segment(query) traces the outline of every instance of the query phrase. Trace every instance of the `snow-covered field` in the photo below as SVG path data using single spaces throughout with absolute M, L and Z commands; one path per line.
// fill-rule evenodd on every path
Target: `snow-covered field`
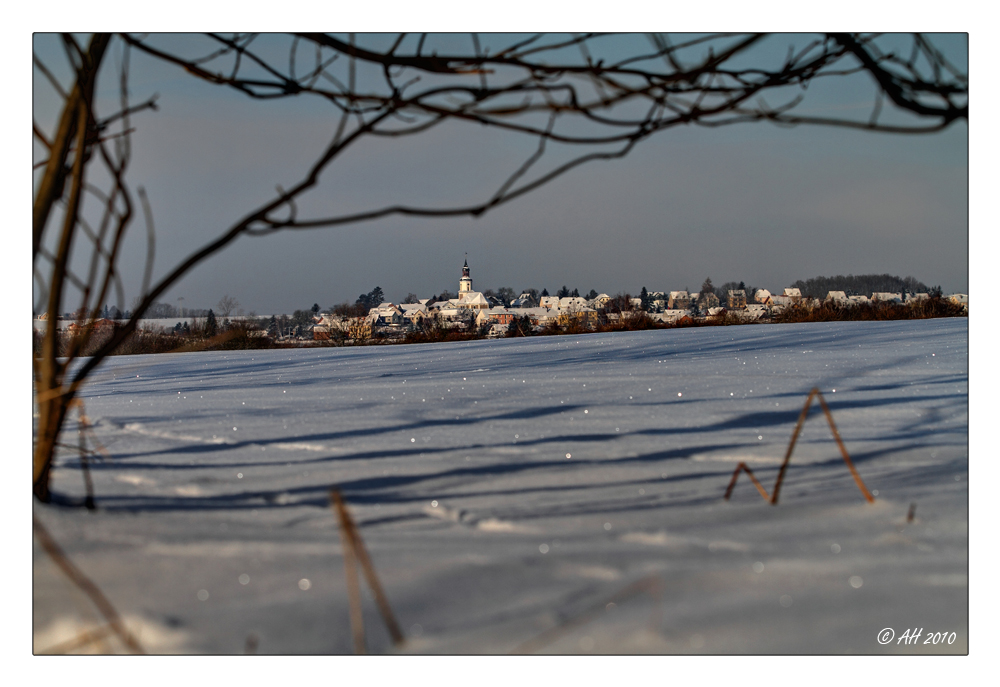
M 369 651 L 427 653 L 965 653 L 968 648 L 968 320 L 743 326 L 431 345 L 120 357 L 109 360 L 83 394 L 87 411 L 111 457 L 92 466 L 99 512 L 36 505 L 34 510 L 75 562 L 103 589 L 150 652 L 242 653 L 250 641 L 259 653 L 351 653 L 352 647 L 339 532 L 327 499 L 330 485 L 339 485 L 355 517 L 407 642 L 394 650 L 369 594 L 364 611 Z M 34 647 L 41 651 L 99 622 L 89 603 L 34 544 Z M 867 505 L 849 473 L 817 407 L 804 427 L 776 508 L 765 502 L 743 475 L 730 502 L 721 499 L 737 461 L 746 461 L 770 490 L 806 395 L 814 385 L 822 389 L 856 467 L 877 501 Z M 53 474 L 53 489 L 75 497 L 84 494 L 78 459 L 67 449 Z M 918 643 L 897 643 L 906 628 L 924 628 Z M 896 634 L 887 645 L 877 640 L 885 627 Z M 76 443 L 74 422 L 64 440 Z

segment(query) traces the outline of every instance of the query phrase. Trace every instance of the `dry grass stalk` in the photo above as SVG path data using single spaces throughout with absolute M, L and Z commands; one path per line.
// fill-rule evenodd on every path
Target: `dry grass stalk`
M 912 523 L 915 517 L 916 503 L 911 503 L 909 507 L 908 513 L 906 519 L 906 523 Z
M 800 414 L 773 489 L 773 493 L 769 495 L 744 462 L 738 464 L 724 496 L 725 501 L 729 499 L 731 495 L 741 471 L 745 471 L 764 499 L 769 501 L 773 505 L 777 505 L 779 493 L 795 446 L 802 427 L 807 416 L 813 399 L 817 398 L 829 424 L 831 431 L 843 458 L 859 489 L 869 503 L 873 503 L 875 499 L 863 482 L 850 457 L 839 434 L 831 413 L 820 390 L 814 387 L 810 392 Z
M 38 651 L 37 654 L 55 655 L 66 654 L 86 647 L 95 643 L 99 643 L 103 644 L 103 639 L 114 632 L 110 625 L 105 624 L 82 632 L 75 637 L 43 650 Z
M 354 540 L 351 533 L 349 516 L 338 492 L 331 490 L 331 497 L 339 522 L 344 554 L 345 578 L 349 601 L 350 623 L 355 653 L 359 655 L 367 654 L 359 583 L 358 579 Z
M 726 491 L 724 498 L 728 501 L 734 488 L 741 470 L 745 471 L 751 481 L 765 500 L 770 500 L 770 496 L 754 475 L 748 465 L 744 462 L 739 462 Z
M 575 629 L 588 624 L 597 618 L 604 609 L 611 603 L 617 603 L 643 593 L 649 593 L 655 603 L 655 607 L 649 623 L 653 629 L 659 626 L 661 617 L 661 605 L 663 586 L 662 580 L 657 575 L 651 575 L 631 583 L 611 597 L 596 604 L 584 611 L 567 619 L 537 636 L 521 644 L 509 653 L 514 654 L 528 654 L 533 653 L 552 643 Z
M 86 491 L 85 506 L 88 510 L 96 510 L 96 505 L 94 499 L 94 491 L 89 466 L 88 451 L 86 447 L 85 439 L 85 435 L 90 428 L 89 421 L 84 410 L 82 401 L 79 399 L 73 399 L 69 405 L 77 407 L 79 419 L 78 420 L 79 449 L 82 472 Z
M 345 571 L 351 607 L 351 621 L 356 653 L 364 653 L 364 635 L 360 594 L 357 576 L 357 566 L 359 562 L 366 580 L 374 595 L 380 614 L 395 645 L 401 645 L 405 639 L 378 578 L 373 564 L 361 537 L 338 490 L 331 489 L 330 494 L 331 502 L 339 520 L 344 547 Z
M 68 578 L 89 597 L 114 633 L 132 653 L 141 654 L 146 653 L 138 642 L 123 624 L 117 611 L 96 585 L 71 562 L 37 518 L 33 515 L 33 530 L 41 546 Z M 97 641 L 100 637 L 90 640 Z

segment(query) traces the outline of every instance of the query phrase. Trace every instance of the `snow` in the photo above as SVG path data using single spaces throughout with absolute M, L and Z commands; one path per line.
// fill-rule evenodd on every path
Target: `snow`
M 394 649 L 370 595 L 363 602 L 369 650 L 378 653 L 769 653 L 965 653 L 968 649 L 968 320 L 738 326 L 403 346 L 197 353 L 111 358 L 84 391 L 85 408 L 110 456 L 91 464 L 98 512 L 36 505 L 35 513 L 78 565 L 96 582 L 153 652 L 242 653 L 253 634 L 259 653 L 352 653 L 340 536 L 327 493 L 338 485 L 359 527 L 407 642 Z M 54 645 L 99 620 L 35 543 L 33 558 L 35 651 Z M 770 490 L 802 405 L 813 385 L 822 391 L 857 469 L 877 501 L 866 504 L 816 406 L 802 431 L 776 507 L 766 504 L 743 474 L 729 503 L 721 499 L 735 467 L 742 460 Z M 78 458 L 66 449 L 53 472 L 53 489 L 78 498 L 84 493 Z M 957 633 L 953 644 L 878 644 L 881 629 Z M 77 442 L 75 422 L 69 422 L 65 442 Z

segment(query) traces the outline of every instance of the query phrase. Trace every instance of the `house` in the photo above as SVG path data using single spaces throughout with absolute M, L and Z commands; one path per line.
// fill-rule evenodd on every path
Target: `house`
M 425 303 L 418 303 L 414 304 L 401 304 L 398 306 L 402 312 L 403 318 L 406 322 L 412 326 L 418 325 L 430 315 Z
M 671 291 L 668 300 L 667 309 L 677 309 L 688 310 L 693 298 L 687 291 Z
M 544 296 L 540 298 L 539 305 L 540 307 L 548 309 L 558 309 L 560 299 L 556 296 Z
M 391 303 L 385 302 L 374 308 L 370 309 L 369 316 L 372 320 L 372 324 L 376 326 L 398 326 L 404 323 L 404 314 L 402 309 Z
M 558 300 L 558 309 L 562 311 L 578 311 L 587 308 L 589 304 L 585 298 L 579 297 L 565 297 Z
M 560 310 L 556 320 L 560 326 L 568 326 L 577 324 L 591 328 L 595 327 L 598 323 L 598 314 L 596 310 L 588 307 L 570 308 Z
M 825 300 L 827 302 L 831 302 L 835 304 L 844 304 L 848 303 L 848 299 L 844 291 L 828 291 Z
M 727 305 L 729 310 L 743 310 L 747 308 L 746 292 L 740 288 L 736 290 L 729 290 L 727 297 Z
M 801 292 L 799 288 L 790 287 L 783 290 L 783 296 L 787 297 L 792 299 L 792 303 L 797 303 L 801 301 L 802 297 Z
M 946 300 L 959 305 L 963 306 L 964 311 L 968 312 L 968 294 L 955 293 L 950 295 L 946 297 Z
M 450 300 L 449 304 L 457 309 L 464 310 L 484 310 L 494 307 L 484 295 L 480 292 L 466 292 L 459 295 L 457 299 Z
M 795 302 L 792 297 L 784 295 L 774 295 L 770 297 L 770 305 L 773 312 L 780 312 L 786 308 L 792 306 Z
M 534 327 L 543 327 L 551 324 L 557 322 L 559 311 L 555 309 L 541 307 L 531 308 L 509 309 L 514 316 L 519 318 L 527 316 Z
M 490 328 L 487 334 L 487 338 L 501 338 L 506 336 L 507 330 L 507 326 L 496 323 L 490 326 Z
M 707 311 L 713 308 L 719 307 L 720 303 L 718 298 L 713 292 L 703 292 L 698 295 L 697 302 L 700 308 Z
M 373 330 L 373 325 L 370 318 L 347 318 L 347 334 L 348 338 L 356 340 L 362 340 L 371 338 Z
M 848 305 L 862 305 L 867 304 L 871 301 L 865 296 L 861 295 L 854 296 L 848 296 Z
M 601 293 L 591 301 L 590 300 L 589 306 L 596 309 L 601 309 L 606 307 L 611 301 L 611 297 L 604 293 Z
M 677 324 L 682 318 L 686 317 L 690 318 L 688 310 L 684 309 L 668 309 L 660 313 L 651 314 L 650 316 L 653 320 L 670 324 Z
M 71 333 L 77 333 L 90 330 L 96 333 L 112 331 L 114 327 L 114 323 L 111 319 L 101 318 L 103 319 L 93 320 L 86 323 L 82 326 L 76 322 L 70 323 L 67 328 Z
M 754 301 L 759 304 L 768 305 L 772 304 L 772 294 L 766 289 L 758 289 L 754 295 Z
M 872 302 L 902 302 L 902 293 L 882 292 L 873 292 L 871 299 Z
M 487 323 L 499 324 L 505 327 L 513 320 L 515 316 L 513 312 L 503 307 L 495 307 L 487 310 L 480 310 L 476 317 L 476 322 L 477 326 L 482 326 Z

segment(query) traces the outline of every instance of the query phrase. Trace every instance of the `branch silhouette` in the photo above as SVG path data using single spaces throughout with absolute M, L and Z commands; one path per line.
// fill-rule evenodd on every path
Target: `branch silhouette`
M 72 81 L 60 83 L 55 67 L 33 54 L 37 88 L 49 87 L 63 105 L 52 132 L 33 122 L 33 136 L 46 151 L 38 169 L 33 211 L 33 260 L 37 308 L 48 313 L 49 321 L 33 368 L 39 417 L 34 449 L 33 491 L 40 500 L 49 500 L 49 472 L 69 404 L 101 362 L 133 335 L 141 318 L 167 290 L 197 266 L 241 237 L 356 224 L 396 215 L 431 217 L 481 216 L 593 161 L 621 159 L 651 136 L 684 125 L 717 127 L 749 122 L 835 126 L 891 133 L 928 133 L 967 119 L 967 80 L 926 37 L 914 35 L 908 58 L 882 48 L 878 34 L 820 34 L 783 56 L 767 48 L 770 36 L 759 34 L 636 38 L 592 33 L 569 36 L 470 36 L 465 50 L 435 50 L 433 36 L 400 34 L 379 49 L 379 37 L 306 33 L 286 35 L 206 34 L 203 49 L 170 35 L 93 34 L 85 47 L 69 34 L 61 38 Z M 338 116 L 335 132 L 293 184 L 258 203 L 159 277 L 153 280 L 153 214 L 142 188 L 137 190 L 147 233 L 147 276 L 130 318 L 82 362 L 75 362 L 97 339 L 93 323 L 112 287 L 123 305 L 121 243 L 134 218 L 134 193 L 128 181 L 133 116 L 148 117 L 157 107 L 156 95 L 134 103 L 129 89 L 131 50 L 182 71 L 194 79 L 241 94 L 250 101 L 295 98 L 312 99 Z M 388 202 L 383 206 L 322 216 L 301 216 L 302 199 L 320 187 L 321 176 L 354 147 L 368 138 L 396 139 L 421 135 L 447 122 L 461 122 L 538 141 L 523 161 L 502 174 L 494 191 L 454 204 Z M 875 86 L 871 116 L 851 119 L 797 113 L 812 82 L 869 73 Z M 69 301 L 71 287 L 79 292 L 78 322 L 83 332 L 61 347 L 56 318 Z M 119 100 L 116 111 L 95 113 L 94 88 L 99 76 L 117 70 Z M 87 251 L 87 274 L 73 274 L 69 267 L 75 251 Z M 97 199 L 98 217 L 81 212 L 84 196 Z M 114 67 L 105 59 L 110 45 L 121 51 Z M 575 153 L 563 158 L 551 153 L 554 147 Z M 486 41 L 506 41 L 496 50 Z

